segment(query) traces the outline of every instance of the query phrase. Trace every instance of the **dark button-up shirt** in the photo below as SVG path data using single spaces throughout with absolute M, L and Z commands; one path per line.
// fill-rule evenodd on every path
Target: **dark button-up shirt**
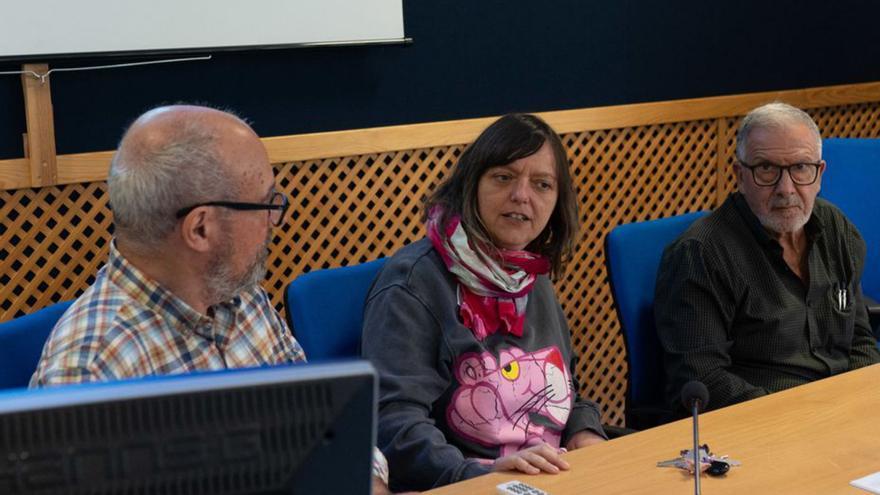
M 670 407 L 678 408 L 680 389 L 687 381 L 696 379 L 705 383 L 710 393 L 709 408 L 717 408 L 878 362 L 880 353 L 871 332 L 860 286 L 866 250 L 862 236 L 834 205 L 818 198 L 805 229 L 808 240 L 808 286 L 784 263 L 782 246 L 766 232 L 740 193 L 733 193 L 715 212 L 695 222 L 682 236 L 665 249 L 658 275 L 655 297 L 655 313 L 658 335 L 664 350 L 667 379 L 666 397 Z

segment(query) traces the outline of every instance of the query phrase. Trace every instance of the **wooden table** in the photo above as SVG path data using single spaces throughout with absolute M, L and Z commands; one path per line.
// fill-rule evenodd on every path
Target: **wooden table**
M 780 494 L 866 494 L 848 484 L 851 480 L 880 471 L 880 364 L 878 364 L 705 414 L 700 416 L 700 441 L 708 444 L 715 454 L 727 454 L 743 463 L 721 478 L 702 477 L 702 491 L 707 495 L 726 494 L 749 495 Z M 495 494 L 495 485 L 516 478 L 546 491 L 551 495 L 584 494 L 693 494 L 693 479 L 676 468 L 657 468 L 655 462 L 675 457 L 679 450 L 692 446 L 691 419 L 686 419 L 565 454 L 572 467 L 570 471 L 555 475 L 491 474 L 427 492 L 433 494 Z

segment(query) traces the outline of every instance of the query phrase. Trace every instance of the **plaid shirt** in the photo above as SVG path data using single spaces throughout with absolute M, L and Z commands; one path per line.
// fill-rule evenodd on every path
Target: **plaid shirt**
M 210 307 L 212 316 L 202 315 L 131 264 L 111 245 L 109 261 L 98 273 L 95 283 L 67 310 L 53 330 L 44 348 L 37 370 L 31 380 L 30 387 L 120 379 L 149 375 L 184 373 L 199 370 L 214 370 L 298 362 L 305 361 L 305 355 L 282 319 L 271 305 L 267 293 L 258 286 L 228 301 Z
M 306 362 L 306 356 L 281 317 L 272 306 L 266 293 L 259 285 L 227 302 L 211 306 L 213 316 L 203 316 L 127 261 L 111 242 L 109 261 L 99 272 L 93 285 L 67 310 L 53 330 L 45 346 L 37 369 L 30 382 L 30 388 L 47 386 L 138 377 L 142 376 L 301 362 Z M 388 463 L 379 450 L 374 448 L 373 475 L 388 483 Z
M 116 380 L 141 376 L 302 362 L 306 361 L 306 356 L 271 303 L 262 287 L 257 286 L 227 302 L 211 306 L 213 317 L 202 315 L 127 261 L 111 242 L 109 262 L 98 273 L 94 284 L 66 311 L 52 331 L 30 384 L 31 388 L 93 381 Z M 388 463 L 380 450 L 373 447 L 373 475 L 388 484 Z

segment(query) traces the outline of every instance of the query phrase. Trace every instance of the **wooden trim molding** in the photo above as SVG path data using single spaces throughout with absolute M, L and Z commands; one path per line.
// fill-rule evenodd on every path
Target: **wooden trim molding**
M 783 101 L 802 108 L 811 108 L 868 102 L 880 100 L 880 82 L 858 84 L 678 100 L 537 113 L 559 133 L 566 133 L 739 116 L 762 104 L 774 101 Z M 272 163 L 346 156 L 429 147 L 463 144 L 473 141 L 485 127 L 498 117 L 485 118 L 307 134 L 268 138 L 264 138 Z
M 17 159 L 0 160 L 0 190 L 10 190 L 30 187 L 31 183 L 30 170 L 30 161 L 26 158 L 19 158 Z
M 880 101 L 880 82 L 856 84 L 655 102 L 537 113 L 560 133 L 565 133 L 738 116 L 761 104 L 778 100 L 803 108 L 824 107 Z M 471 119 L 263 138 L 272 163 L 279 163 L 462 144 L 472 141 L 495 117 Z M 98 181 L 106 178 L 113 151 L 96 152 L 57 156 L 57 184 Z M 27 159 L 0 160 L 0 190 L 41 186 L 29 176 Z
M 108 174 L 110 162 L 116 151 L 105 151 L 101 152 L 61 155 L 58 156 L 58 184 L 65 184 L 106 180 Z

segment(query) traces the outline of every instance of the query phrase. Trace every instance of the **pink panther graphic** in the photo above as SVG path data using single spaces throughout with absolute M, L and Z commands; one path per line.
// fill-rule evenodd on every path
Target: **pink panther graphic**
M 446 413 L 448 423 L 453 430 L 467 439 L 489 447 L 501 446 L 501 457 L 542 441 L 559 446 L 561 433 L 569 416 L 572 404 L 571 382 L 568 369 L 558 348 L 554 346 L 529 353 L 515 347 L 502 350 L 497 361 L 491 353 L 467 353 L 459 357 L 455 365 L 455 374 L 460 386 L 455 392 Z M 559 428 L 550 428 L 532 422 L 535 414 L 547 419 Z

